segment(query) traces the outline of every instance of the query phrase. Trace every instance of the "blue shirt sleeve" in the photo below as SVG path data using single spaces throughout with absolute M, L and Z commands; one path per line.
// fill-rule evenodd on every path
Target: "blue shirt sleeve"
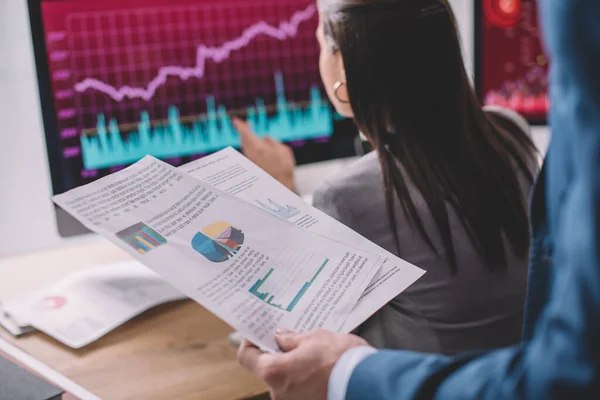
M 347 387 L 351 376 L 356 366 L 369 356 L 377 352 L 375 348 L 368 346 L 362 346 L 351 349 L 342 355 L 335 365 L 329 380 L 328 387 L 328 400 L 344 400 L 346 396 Z

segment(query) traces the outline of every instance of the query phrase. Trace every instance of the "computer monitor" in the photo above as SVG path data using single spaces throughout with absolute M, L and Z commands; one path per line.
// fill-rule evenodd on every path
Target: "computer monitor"
M 484 105 L 498 105 L 512 109 L 520 113 L 534 125 L 545 125 L 549 108 L 548 91 L 548 60 L 544 53 L 538 21 L 537 0 L 482 0 L 475 2 L 475 80 L 478 93 Z
M 239 146 L 239 139 L 231 124 L 232 115 L 247 119 L 259 135 L 269 135 L 292 145 L 299 165 L 354 155 L 356 131 L 351 122 L 337 117 L 321 86 L 318 65 L 319 48 L 314 35 L 319 17 L 313 0 L 28 0 L 30 20 L 53 191 L 58 194 L 119 170 L 150 153 L 176 166 L 230 146 Z M 57 208 L 58 230 L 63 237 L 84 233 L 85 229 Z

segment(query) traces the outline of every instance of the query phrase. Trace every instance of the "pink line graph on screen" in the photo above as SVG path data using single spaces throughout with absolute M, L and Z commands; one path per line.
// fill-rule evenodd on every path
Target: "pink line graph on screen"
M 128 99 L 138 98 L 148 101 L 153 98 L 159 88 L 166 83 L 170 76 L 178 77 L 182 80 L 187 80 L 191 78 L 204 78 L 206 63 L 210 60 L 216 63 L 220 63 L 228 59 L 232 52 L 242 49 L 250 44 L 252 40 L 261 35 L 265 35 L 282 41 L 297 35 L 299 26 L 304 22 L 308 21 L 316 15 L 317 11 L 316 5 L 312 4 L 305 9 L 294 13 L 289 21 L 281 22 L 278 27 L 272 26 L 263 20 L 249 27 L 237 38 L 218 47 L 208 47 L 202 44 L 197 48 L 196 59 L 196 65 L 192 67 L 174 66 L 176 65 L 162 67 L 155 78 L 144 88 L 125 86 L 118 88 L 94 78 L 87 78 L 75 85 L 75 90 L 80 93 L 92 89 L 104 93 L 118 102 Z

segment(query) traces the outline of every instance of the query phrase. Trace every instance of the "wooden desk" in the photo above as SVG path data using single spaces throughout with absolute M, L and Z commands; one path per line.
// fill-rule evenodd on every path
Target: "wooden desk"
M 244 399 L 264 394 L 267 390 L 256 378 L 239 367 L 236 361 L 236 349 L 228 343 L 227 336 L 233 329 L 191 300 L 159 307 L 142 315 L 96 342 L 80 350 L 72 350 L 39 332 L 16 340 L 0 329 L 0 334 L 4 338 L 96 395 L 103 399 L 202 399 L 211 400 Z M 93 244 L 62 249 L 4 260 L 0 260 L 0 300 L 7 299 L 24 290 L 36 289 L 44 285 L 40 276 L 56 278 L 77 269 L 127 259 L 124 253 L 106 242 L 100 241 Z

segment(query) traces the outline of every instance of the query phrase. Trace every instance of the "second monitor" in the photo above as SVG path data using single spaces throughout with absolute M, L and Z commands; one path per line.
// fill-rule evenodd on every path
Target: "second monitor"
M 477 89 L 481 98 L 485 105 L 497 105 L 512 109 L 520 113 L 532 123 L 545 126 L 550 105 L 548 94 L 548 78 L 549 62 L 544 52 L 538 20 L 537 0 L 484 0 L 475 2 L 475 64 Z

